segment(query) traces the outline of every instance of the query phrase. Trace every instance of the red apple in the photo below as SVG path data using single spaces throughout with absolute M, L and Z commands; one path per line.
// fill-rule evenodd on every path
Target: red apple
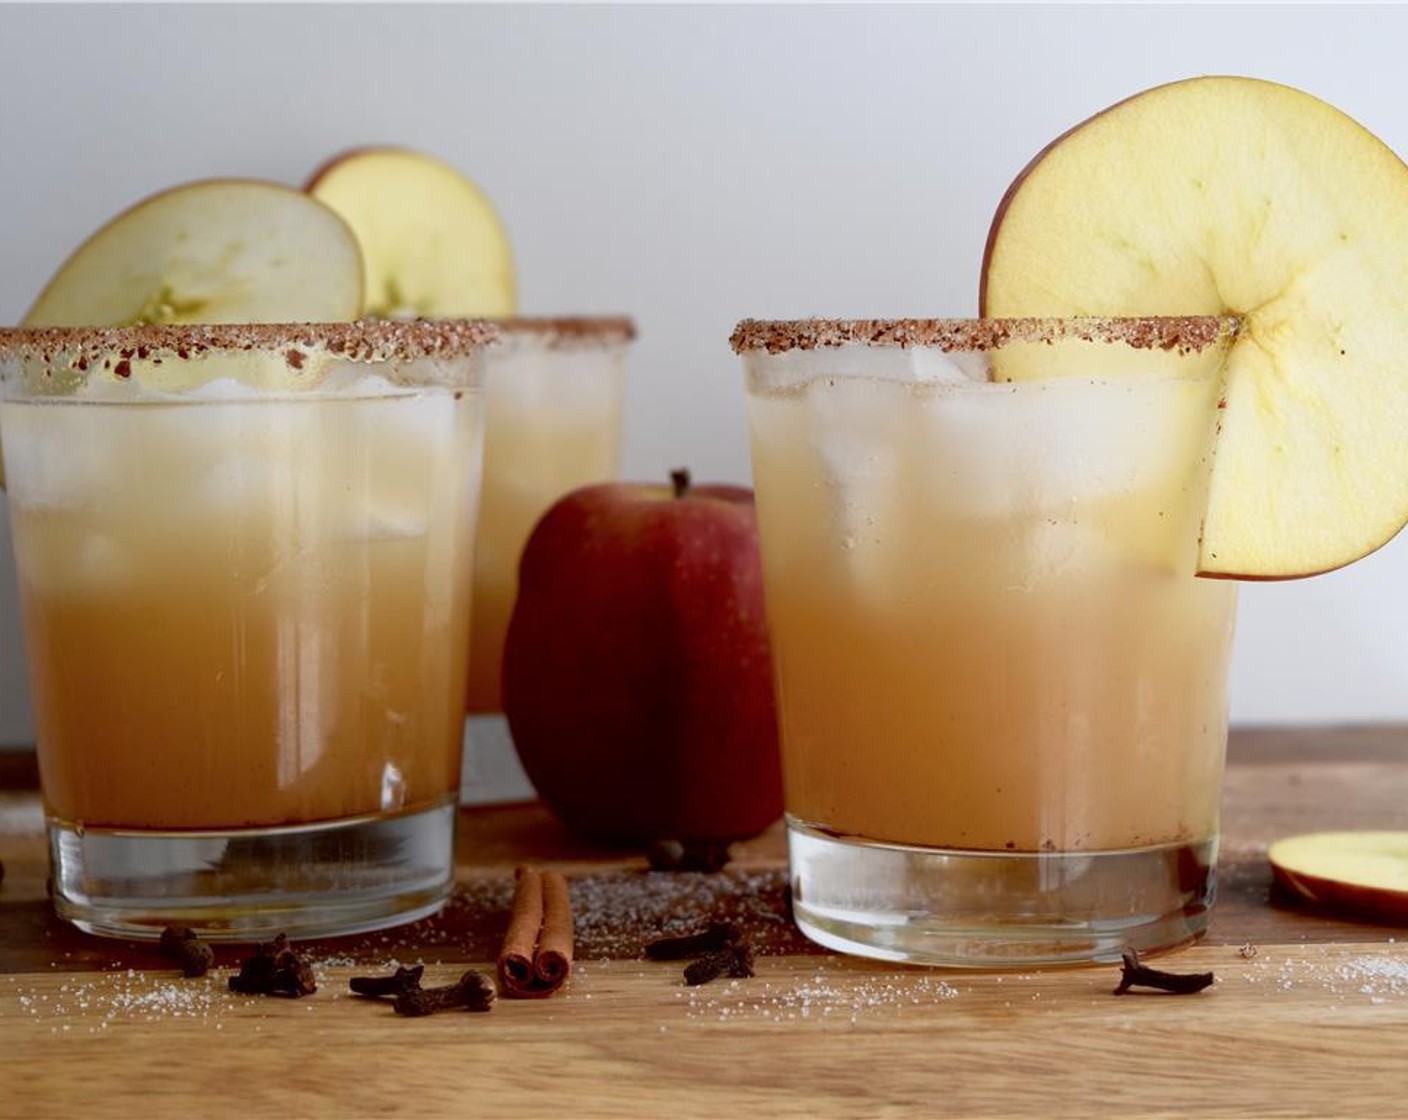
M 571 828 L 595 837 L 636 843 L 665 838 L 731 840 L 756 834 L 780 815 L 782 804 L 777 728 L 753 495 L 746 487 L 691 484 L 683 471 L 673 475 L 673 486 L 613 482 L 581 488 L 563 497 L 545 514 L 528 540 L 521 561 L 518 596 L 507 633 L 503 662 L 503 705 L 521 762 L 541 797 Z

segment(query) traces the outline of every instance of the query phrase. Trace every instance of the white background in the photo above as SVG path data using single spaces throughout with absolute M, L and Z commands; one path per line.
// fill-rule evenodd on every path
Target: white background
M 0 322 L 16 322 L 64 255 L 114 213 L 148 193 L 193 178 L 237 174 L 299 182 L 328 155 L 355 144 L 392 142 L 436 152 L 478 180 L 497 204 L 515 242 L 525 312 L 630 311 L 641 327 L 628 406 L 627 474 L 661 478 L 672 465 L 689 464 L 699 478 L 748 480 L 740 378 L 725 340 L 738 317 L 964 315 L 976 312 L 977 275 L 991 211 L 1011 178 L 1050 138 L 1107 104 L 1153 84 L 1202 73 L 1239 73 L 1295 84 L 1337 105 L 1408 154 L 1408 103 L 1402 75 L 1408 12 L 1389 8 L 1233 6 L 825 8 L 256 6 L 0 7 Z M 1309 581 L 1244 588 L 1233 679 L 1233 720 L 1240 723 L 1408 719 L 1408 536 L 1350 570 Z M 0 745 L 31 738 L 5 511 L 0 514 Z

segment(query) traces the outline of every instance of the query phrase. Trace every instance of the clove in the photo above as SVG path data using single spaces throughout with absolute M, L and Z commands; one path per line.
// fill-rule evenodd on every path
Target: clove
M 655 840 L 646 852 L 649 868 L 654 871 L 691 871 L 711 873 L 721 871 L 731 858 L 731 847 L 727 842 L 714 840 L 687 840 Z
M 746 978 L 754 976 L 752 952 L 747 945 L 740 943 L 706 954 L 693 962 L 684 970 L 684 982 L 690 986 L 697 986 L 721 977 Z
M 711 921 L 704 930 L 690 934 L 656 939 L 645 946 L 645 955 L 647 959 L 660 961 L 689 959 L 722 950 L 741 942 L 741 932 L 733 922 Z
M 229 979 L 229 990 L 242 994 L 282 994 L 296 998 L 314 993 L 318 988 L 311 966 L 291 950 L 286 934 L 280 933 L 273 942 L 258 945 L 254 954 L 242 963 L 239 973 Z
M 424 971 L 423 964 L 408 968 L 399 966 L 391 976 L 379 976 L 354 977 L 349 980 L 349 986 L 352 992 L 362 996 L 375 998 L 386 997 L 396 997 L 420 988 L 420 981 Z
M 1137 951 L 1127 948 L 1122 955 L 1123 962 L 1121 980 L 1114 991 L 1116 995 L 1124 994 L 1134 987 L 1143 987 L 1174 994 L 1191 994 L 1201 991 L 1214 983 L 1215 978 L 1212 972 L 1189 974 L 1176 974 L 1148 967 L 1140 963 Z
M 490 1011 L 496 996 L 495 988 L 489 980 L 475 970 L 468 970 L 454 986 L 425 989 L 418 987 L 400 993 L 395 999 L 394 1010 L 399 1015 L 417 1017 L 460 1008 L 474 1012 Z
M 180 966 L 185 977 L 194 979 L 205 975 L 214 964 L 214 953 L 210 945 L 200 940 L 193 930 L 185 926 L 166 926 L 160 935 L 159 946 L 161 952 Z

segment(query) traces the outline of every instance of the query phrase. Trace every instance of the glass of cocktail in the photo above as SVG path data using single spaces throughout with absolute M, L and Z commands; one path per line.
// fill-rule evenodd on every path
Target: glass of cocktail
M 354 932 L 408 920 L 439 908 L 451 888 L 469 618 L 472 539 L 482 451 L 481 352 L 494 327 L 468 322 L 0 330 L 0 418 L 58 913 L 93 933 L 155 937 L 166 923 L 186 924 L 205 936 L 243 940 L 281 930 L 294 937 Z
M 515 780 L 522 783 L 502 710 L 501 669 L 504 641 L 517 591 L 518 566 L 524 544 L 538 520 L 558 498 L 579 487 L 615 479 L 619 472 L 627 352 L 636 332 L 630 319 L 621 317 L 510 318 L 497 323 L 503 338 L 487 355 L 484 382 L 486 414 L 483 490 L 475 547 L 464 782 L 465 800 L 484 800 L 512 790 Z
M 732 338 L 745 366 L 756 494 L 779 708 L 794 914 L 804 933 L 828 946 L 877 958 L 952 965 L 1028 965 L 1117 958 L 1123 949 L 1155 950 L 1190 940 L 1204 929 L 1213 897 L 1235 583 L 1194 577 L 1226 353 L 1236 334 L 1235 320 L 745 321 Z

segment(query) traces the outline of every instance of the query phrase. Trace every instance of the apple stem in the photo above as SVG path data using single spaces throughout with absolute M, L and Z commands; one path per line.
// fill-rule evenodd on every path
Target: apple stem
M 688 468 L 679 468 L 671 471 L 670 476 L 674 498 L 683 498 L 691 487 L 691 477 Z

